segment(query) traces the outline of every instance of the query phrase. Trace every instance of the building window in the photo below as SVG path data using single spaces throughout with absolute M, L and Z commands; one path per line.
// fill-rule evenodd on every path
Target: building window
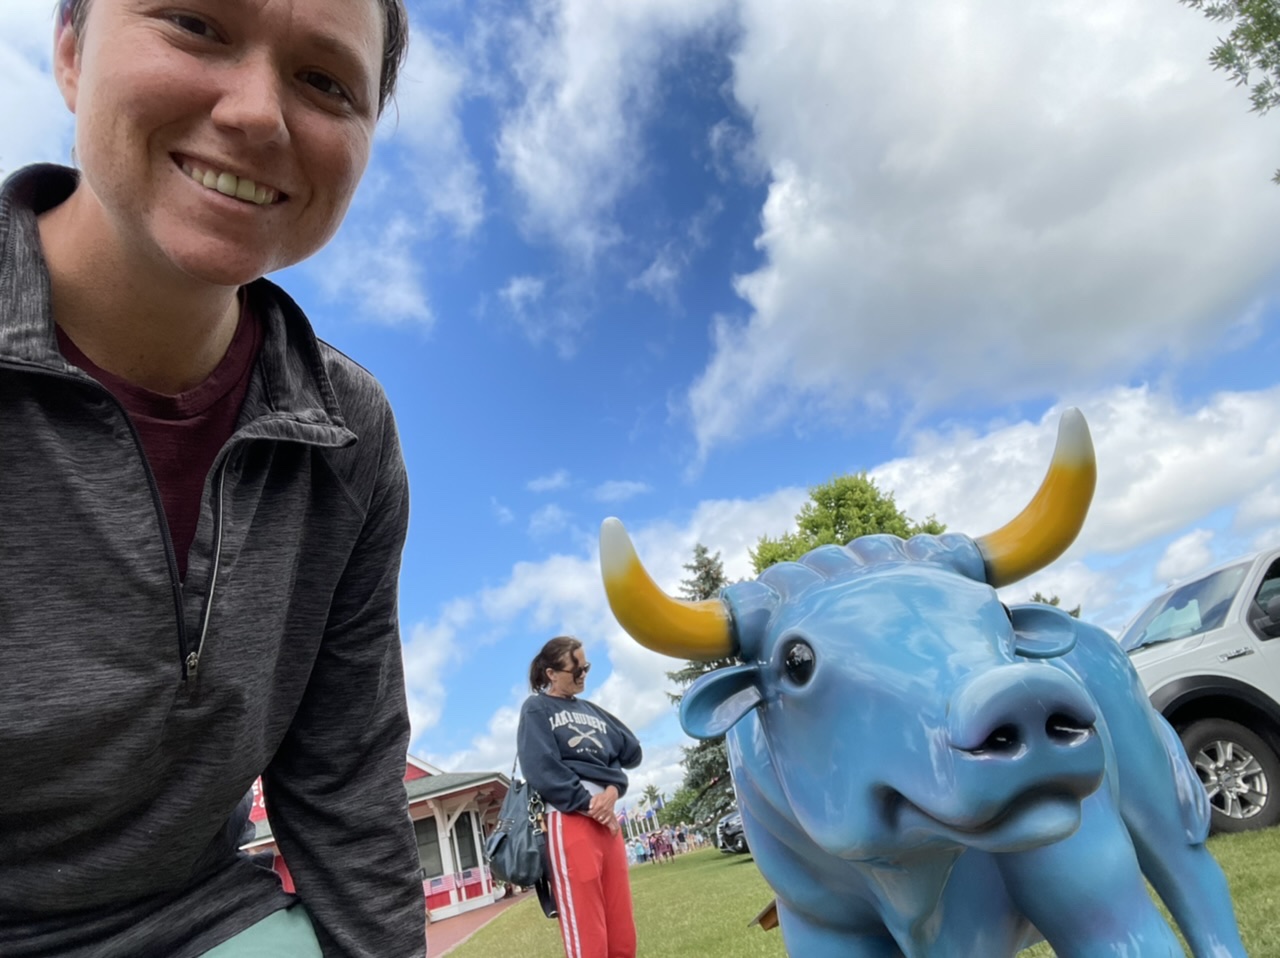
M 479 863 L 473 826 L 473 813 L 467 812 L 458 818 L 455 827 L 459 857 L 459 869 L 472 869 L 478 867 Z
M 419 860 L 424 873 L 424 877 L 428 879 L 441 876 L 443 872 L 437 825 L 434 816 L 414 821 L 414 827 L 418 848 Z

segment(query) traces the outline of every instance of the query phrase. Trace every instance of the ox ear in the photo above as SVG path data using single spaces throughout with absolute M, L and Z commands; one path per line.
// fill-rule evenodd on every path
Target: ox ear
M 697 680 L 682 697 L 680 711 L 681 723 L 687 734 L 700 739 L 708 739 L 722 735 L 752 709 L 762 703 L 762 696 L 757 684 L 757 668 L 748 664 L 715 670 Z
M 1015 635 L 1015 651 L 1020 656 L 1036 659 L 1054 658 L 1068 653 L 1075 647 L 1077 639 L 1076 620 L 1065 612 L 1044 602 L 1011 607 L 1010 614 Z

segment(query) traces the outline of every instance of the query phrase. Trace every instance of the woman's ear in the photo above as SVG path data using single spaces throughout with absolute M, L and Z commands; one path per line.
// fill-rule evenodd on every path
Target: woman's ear
M 81 63 L 80 48 L 77 35 L 72 25 L 59 23 L 55 28 L 55 35 L 53 55 L 53 69 L 55 80 L 69 110 L 75 114 L 78 94 L 78 83 Z

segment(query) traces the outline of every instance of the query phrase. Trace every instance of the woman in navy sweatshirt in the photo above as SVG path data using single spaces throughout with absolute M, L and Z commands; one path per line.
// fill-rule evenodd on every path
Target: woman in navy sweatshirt
M 638 766 L 643 754 L 637 738 L 616 716 L 580 697 L 590 667 L 580 640 L 562 635 L 547 642 L 530 664 L 529 682 L 533 693 L 522 706 L 518 734 L 518 755 L 526 780 L 540 793 L 547 808 L 548 848 L 566 958 L 635 958 L 636 938 L 624 840 L 613 808 L 628 786 L 625 770 Z

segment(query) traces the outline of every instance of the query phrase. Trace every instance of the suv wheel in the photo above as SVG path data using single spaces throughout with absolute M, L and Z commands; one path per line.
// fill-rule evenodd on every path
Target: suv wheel
M 748 850 L 746 840 L 744 834 L 739 834 L 735 840 L 734 845 L 734 851 L 738 853 L 744 853 Z
M 1192 723 L 1180 732 L 1183 745 L 1209 797 L 1212 829 L 1218 832 L 1238 832 L 1269 827 L 1280 821 L 1280 763 L 1272 746 L 1256 733 L 1237 723 L 1222 719 L 1207 719 Z

